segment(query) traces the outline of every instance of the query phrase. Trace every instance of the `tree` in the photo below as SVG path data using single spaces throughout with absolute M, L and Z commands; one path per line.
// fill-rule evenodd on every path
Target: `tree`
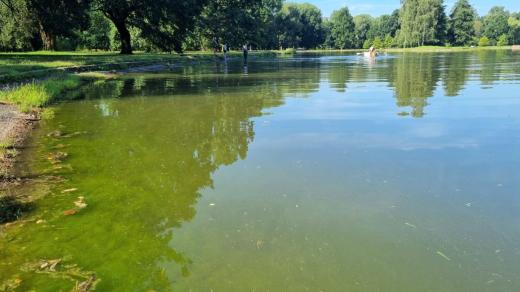
M 520 13 L 512 13 L 510 17 L 508 18 L 509 32 L 509 37 L 511 41 L 512 44 L 518 44 L 520 41 Z
M 106 17 L 112 21 L 116 28 L 120 38 L 122 54 L 132 54 L 132 48 L 131 35 L 129 29 L 130 25 L 136 27 L 142 32 L 142 37 L 151 42 L 155 46 L 163 50 L 168 51 L 174 50 L 179 52 L 182 51 L 182 42 L 187 33 L 193 26 L 195 21 L 195 17 L 199 14 L 203 7 L 205 0 L 120 0 L 116 1 L 110 0 L 95 0 L 95 8 L 103 12 Z
M 43 44 L 44 50 L 54 50 L 56 47 L 56 36 L 73 36 L 75 29 L 87 28 L 88 24 L 88 10 L 90 6 L 90 0 L 26 0 L 26 4 L 28 11 L 38 27 Z
M 13 0 L 9 1 L 5 0 L 0 2 L 0 50 L 5 51 L 21 51 L 34 49 L 39 45 L 33 41 L 37 39 L 37 31 L 35 28 L 34 22 L 28 11 L 25 0 Z
M 446 17 L 442 0 L 403 0 L 400 12 L 400 20 L 401 26 L 399 38 L 401 45 L 405 47 L 410 46 L 420 46 L 430 44 L 439 44 L 444 41 L 446 30 Z
M 297 48 L 301 41 L 301 37 L 302 25 L 300 21 L 300 13 L 295 5 L 289 5 L 285 4 L 279 13 L 276 18 L 276 24 L 278 44 L 280 49 L 292 47 L 293 48 Z
M 225 43 L 233 47 L 239 47 L 246 43 L 251 43 L 266 45 L 274 42 L 269 35 L 274 33 L 272 25 L 275 16 L 281 6 L 281 0 L 218 0 L 208 2 L 197 21 L 197 33 L 203 38 L 202 42 L 218 48 Z
M 324 31 L 321 13 L 319 9 L 313 5 L 306 3 L 302 4 L 288 3 L 283 6 L 276 19 L 277 34 L 280 47 L 297 47 L 314 48 L 322 44 L 325 40 Z
M 452 45 L 461 46 L 467 45 L 471 43 L 475 35 L 475 30 L 474 25 L 476 18 L 476 13 L 473 7 L 469 4 L 468 0 L 458 0 L 451 12 L 448 25 L 448 40 Z
M 98 11 L 92 11 L 90 17 L 90 24 L 89 28 L 81 33 L 81 46 L 89 49 L 102 50 L 109 50 L 111 46 L 110 33 L 111 35 L 111 24 L 109 20 L 105 18 L 103 14 Z
M 350 48 L 354 46 L 356 40 L 355 31 L 355 26 L 353 18 L 350 13 L 347 7 L 343 8 L 333 12 L 331 16 L 331 36 L 333 40 L 336 47 L 341 49 Z
M 399 28 L 399 10 L 395 10 L 391 15 L 383 15 L 379 17 L 374 19 L 372 23 L 371 30 L 368 34 L 368 37 L 372 38 L 379 37 L 382 39 L 388 35 L 394 37 Z
M 354 17 L 355 31 L 355 42 L 354 47 L 358 47 L 356 48 L 362 47 L 365 42 L 365 41 L 369 40 L 373 38 L 373 36 L 369 34 L 373 25 L 373 18 L 369 15 L 364 14 L 362 15 L 358 15 Z
M 508 34 L 509 26 L 508 21 L 509 17 L 509 13 L 502 7 L 497 6 L 492 8 L 489 12 L 484 18 L 484 23 L 483 21 L 484 29 L 483 34 L 490 39 L 497 40 L 500 36 L 504 34 Z
M 323 46 L 327 48 L 331 48 L 335 47 L 334 41 L 331 34 L 332 24 L 332 23 L 327 17 L 323 22 L 323 27 L 324 41 Z
M 322 44 L 324 40 L 323 26 L 322 19 L 322 15 L 320 9 L 313 5 L 306 3 L 298 5 L 299 12 L 300 11 L 302 27 L 301 47 L 308 48 L 315 48 Z

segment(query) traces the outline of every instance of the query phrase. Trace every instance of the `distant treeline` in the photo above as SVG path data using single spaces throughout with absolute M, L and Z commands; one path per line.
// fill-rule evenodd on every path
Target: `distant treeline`
M 484 16 L 479 16 L 467 0 L 458 0 L 448 15 L 443 0 L 401 0 L 401 7 L 391 14 L 374 17 L 367 15 L 352 16 L 347 7 L 334 11 L 330 18 L 324 18 L 319 8 L 311 4 L 285 3 L 281 0 L 0 0 L 0 51 L 58 50 L 118 50 L 124 53 L 130 53 L 134 50 L 147 51 L 181 52 L 185 50 L 219 50 L 224 43 L 235 49 L 247 44 L 256 49 L 316 48 L 335 49 L 367 48 L 373 45 L 378 48 L 393 47 L 412 47 L 426 45 L 469 46 L 507 45 L 520 43 L 520 12 L 512 13 L 501 7 L 494 7 Z

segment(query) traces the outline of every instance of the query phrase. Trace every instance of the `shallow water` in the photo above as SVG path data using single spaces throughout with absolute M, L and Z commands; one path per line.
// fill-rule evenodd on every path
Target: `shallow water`
M 85 279 L 70 272 L 73 264 L 83 276 L 94 272 L 100 280 L 98 291 L 520 291 L 520 55 L 505 50 L 442 54 L 390 54 L 373 62 L 354 56 L 311 56 L 250 62 L 247 69 L 237 62 L 175 69 L 168 73 L 131 75 L 86 87 L 81 93 L 83 98 L 54 106 L 55 118 L 42 123 L 27 159 L 32 173 L 58 176 L 66 181 L 52 183 L 52 193 L 38 202 L 27 223 L 5 229 L 0 238 L 0 282 L 21 280 L 19 290 L 66 291 Z M 78 196 L 84 196 L 88 206 L 72 216 L 63 216 L 63 211 L 73 208 Z M 30 265 L 49 259 L 64 259 L 53 272 Z M 67 159 L 53 165 L 47 157 L 58 151 L 69 153 Z M 63 135 L 56 137 L 46 135 L 58 129 Z M 61 192 L 76 187 L 76 192 Z

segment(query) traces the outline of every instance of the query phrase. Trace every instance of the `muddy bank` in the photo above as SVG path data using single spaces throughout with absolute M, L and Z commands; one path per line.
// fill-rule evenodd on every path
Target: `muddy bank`
M 9 191 L 25 182 L 23 179 L 15 175 L 14 170 L 16 161 L 20 154 L 26 138 L 35 125 L 37 118 L 37 113 L 32 113 L 28 114 L 22 113 L 14 105 L 0 104 L 0 224 L 15 220 L 20 217 L 28 208 L 27 202 L 30 201 L 30 196 L 25 197 L 15 192 Z
M 16 159 L 19 154 L 22 147 L 27 136 L 34 127 L 38 120 L 38 116 L 37 112 L 27 113 L 20 112 L 15 105 L 4 104 L 0 103 L 0 190 L 2 190 L 6 183 L 10 182 L 13 178 L 13 172 L 12 172 Z

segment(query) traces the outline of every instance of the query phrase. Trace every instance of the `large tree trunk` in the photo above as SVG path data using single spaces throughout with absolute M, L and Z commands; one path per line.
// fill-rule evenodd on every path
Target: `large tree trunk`
M 40 26 L 40 33 L 43 45 L 43 49 L 49 51 L 54 51 L 55 49 L 55 36 L 51 33 L 47 31 L 42 27 L 44 26 Z
M 120 36 L 121 46 L 121 54 L 132 54 L 132 49 L 130 32 L 127 28 L 125 21 L 113 21 L 117 29 Z

